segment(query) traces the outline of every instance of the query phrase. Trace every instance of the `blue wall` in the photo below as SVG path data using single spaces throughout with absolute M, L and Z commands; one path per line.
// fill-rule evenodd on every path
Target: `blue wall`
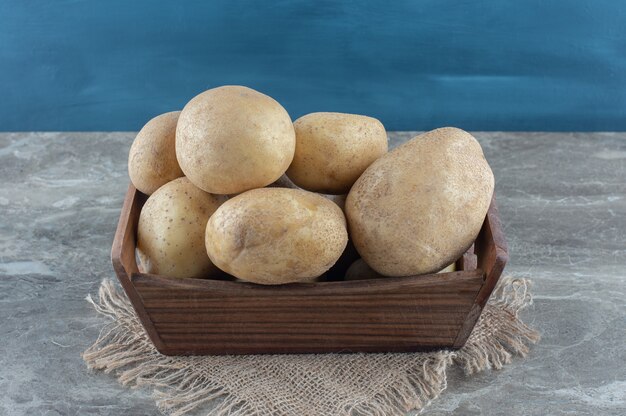
M 203 90 L 223 84 L 245 84 L 272 96 L 285 106 L 294 119 L 304 113 L 323 110 L 362 113 L 379 117 L 389 130 L 428 129 L 448 124 L 474 130 L 626 130 L 626 2 L 616 0 L 414 1 L 342 1 L 180 1 L 110 0 L 106 1 L 0 0 L 0 130 L 137 130 L 153 115 L 182 107 L 187 100 Z

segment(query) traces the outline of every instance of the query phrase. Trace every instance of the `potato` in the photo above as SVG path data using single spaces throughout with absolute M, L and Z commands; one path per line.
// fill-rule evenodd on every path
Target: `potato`
M 133 142 L 129 153 L 128 170 L 131 181 L 138 190 L 145 194 L 150 195 L 161 186 L 184 175 L 177 161 L 175 149 L 175 135 L 177 122 L 181 111 L 176 111 L 160 115 L 150 120 L 139 132 Z
M 292 160 L 295 149 L 295 132 L 289 115 L 281 105 L 270 97 L 249 88 L 238 86 L 225 86 L 206 91 L 193 98 L 182 110 L 176 130 L 176 154 L 182 170 L 192 183 L 205 191 L 215 194 L 236 194 L 255 188 L 263 187 L 277 180 L 286 170 Z
M 468 249 L 477 236 L 483 223 L 492 197 L 494 186 L 494 177 L 478 142 L 468 132 L 455 128 L 440 128 L 416 137 L 375 161 L 354 184 L 347 198 L 345 210 L 352 240 L 365 262 L 380 274 L 388 276 L 406 276 L 436 272 L 457 259 Z
M 148 198 L 140 213 L 137 236 L 137 251 L 145 272 L 180 278 L 203 278 L 221 274 L 208 258 L 204 245 L 204 233 L 209 217 L 227 198 L 209 194 L 194 186 L 187 178 L 183 177 L 174 180 L 161 187 Z
M 240 279 L 255 283 L 272 285 L 294 282 L 308 281 L 322 275 L 337 261 L 344 249 L 348 240 L 345 217 L 337 205 L 322 196 L 302 190 L 283 188 L 265 188 L 248 191 L 228 200 L 212 215 L 207 225 L 205 242 L 208 255 L 214 264 L 226 272 Z
M 361 258 L 352 263 L 347 270 L 345 275 L 344 280 L 348 281 L 355 280 L 369 280 L 373 279 L 386 278 L 374 270 Z
M 377 119 L 360 115 L 321 112 L 308 114 L 295 121 L 294 125 L 296 133 L 296 146 L 294 158 L 287 172 L 288 177 L 299 187 L 312 191 L 328 194 L 346 194 L 357 179 L 370 164 L 387 152 L 388 146 L 385 128 Z
M 438 273 L 442 273 L 455 272 L 456 270 L 456 263 L 454 262 L 437 272 Z
M 366 280 L 383 278 L 387 277 L 378 273 L 374 270 L 361 258 L 352 263 L 347 270 L 345 274 L 344 280 L 348 281 L 355 280 Z M 443 273 L 452 272 L 456 270 L 455 262 L 442 269 L 436 273 Z

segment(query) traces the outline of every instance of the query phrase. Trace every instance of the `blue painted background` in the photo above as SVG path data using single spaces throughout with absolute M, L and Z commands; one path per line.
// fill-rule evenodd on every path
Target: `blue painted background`
M 285 106 L 294 119 L 304 113 L 325 110 L 368 114 L 380 118 L 389 130 L 428 129 L 447 124 L 473 130 L 626 130 L 626 2 L 614 0 L 416 1 L 401 0 L 307 1 L 182 1 L 110 0 L 106 1 L 0 0 L 0 130 L 137 130 L 153 115 L 182 107 L 188 99 L 208 88 L 224 84 L 244 84 L 271 95 Z

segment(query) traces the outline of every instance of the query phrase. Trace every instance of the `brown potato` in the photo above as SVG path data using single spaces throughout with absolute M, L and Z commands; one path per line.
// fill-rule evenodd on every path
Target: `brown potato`
M 345 211 L 348 221 L 351 238 L 364 261 L 378 273 L 388 276 L 405 276 L 437 272 L 457 259 L 467 250 L 477 236 L 484 221 L 492 197 L 494 186 L 494 177 L 478 142 L 468 132 L 455 128 L 440 128 L 416 137 L 385 155 L 373 163 L 354 184 L 347 198 Z
M 352 263 L 347 270 L 345 274 L 344 280 L 348 281 L 355 280 L 369 280 L 373 279 L 386 278 L 374 270 L 361 258 Z
M 345 218 L 342 212 L 334 203 L 319 195 L 302 190 L 283 188 L 264 188 L 248 191 L 228 200 L 211 217 L 206 228 L 206 250 L 213 263 L 226 272 L 240 279 L 261 284 L 277 284 L 307 281 L 319 277 L 333 265 L 341 255 L 348 241 Z
M 250 189 L 263 187 L 277 180 L 286 170 L 293 158 L 295 147 L 295 132 L 289 115 L 281 105 L 270 97 L 244 86 L 225 86 L 206 91 L 193 98 L 182 110 L 176 132 L 176 154 L 181 167 L 186 176 L 198 187 L 213 194 L 237 194 Z
M 361 258 L 351 264 L 347 270 L 345 274 L 344 280 L 348 281 L 355 280 L 366 280 L 383 278 L 387 277 L 378 273 L 374 270 Z M 436 273 L 442 273 L 453 272 L 457 269 L 454 262 Z
M 221 271 L 212 264 L 206 253 L 204 242 L 204 233 L 209 217 L 227 198 L 209 194 L 194 186 L 187 178 L 183 177 L 174 180 L 161 187 L 148 198 L 140 213 L 137 236 L 137 250 L 144 272 L 182 278 L 204 278 L 220 275 Z
M 387 152 L 388 144 L 385 128 L 377 119 L 361 115 L 319 112 L 305 115 L 294 122 L 296 134 L 296 146 L 294 158 L 287 172 L 288 177 L 299 187 L 312 191 L 328 194 L 346 194 L 357 179 L 370 164 Z
M 138 133 L 131 146 L 128 162 L 128 171 L 132 184 L 142 193 L 150 195 L 161 186 L 175 179 L 184 175 L 177 161 L 175 149 L 175 133 L 180 111 L 176 111 L 160 115 L 150 120 Z

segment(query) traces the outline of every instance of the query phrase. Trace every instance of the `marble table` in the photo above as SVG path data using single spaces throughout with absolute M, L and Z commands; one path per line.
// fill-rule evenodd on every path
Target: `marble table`
M 500 210 L 509 244 L 511 258 L 506 273 L 534 279 L 535 304 L 522 314 L 526 321 L 540 330 L 543 338 L 526 360 L 518 359 L 501 371 L 486 372 L 470 378 L 452 371 L 447 391 L 423 413 L 427 415 L 625 415 L 626 407 L 626 133 L 491 133 L 476 133 L 495 172 Z M 114 276 L 109 259 L 112 238 L 127 185 L 126 158 L 134 133 L 0 133 L 0 415 L 153 415 L 159 413 L 147 391 L 122 388 L 111 376 L 89 373 L 79 355 L 96 338 L 103 321 L 84 300 L 86 293 L 95 293 L 101 280 Z M 393 145 L 408 139 L 412 133 L 391 133 Z

